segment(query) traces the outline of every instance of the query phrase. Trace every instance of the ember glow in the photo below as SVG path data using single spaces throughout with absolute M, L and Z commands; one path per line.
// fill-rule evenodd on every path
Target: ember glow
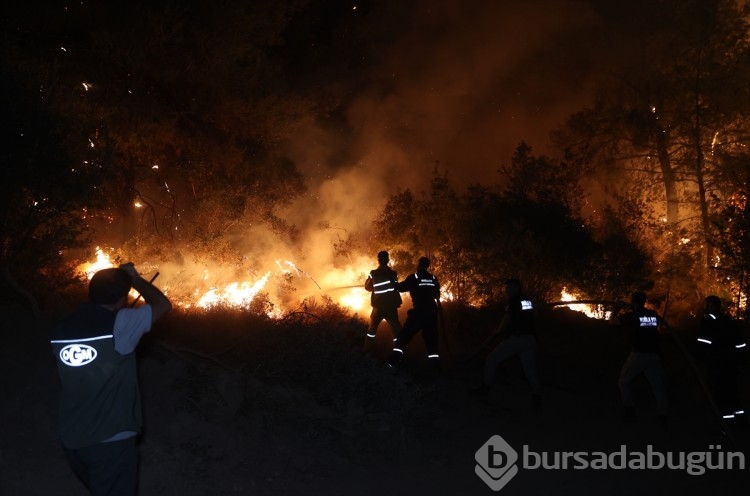
M 320 281 L 326 286 L 322 288 L 313 277 L 289 260 L 275 260 L 275 269 L 266 271 L 260 278 L 227 281 L 228 277 L 219 275 L 223 272 L 220 267 L 204 268 L 200 271 L 176 270 L 164 270 L 156 283 L 175 305 L 187 311 L 194 310 L 210 310 L 214 308 L 222 308 L 247 309 L 259 293 L 263 291 L 267 292 L 276 309 L 269 311 L 269 316 L 275 318 L 281 317 L 284 311 L 294 309 L 294 304 L 289 302 L 285 304 L 275 301 L 271 294 L 273 290 L 273 282 L 291 274 L 299 286 L 306 287 L 315 294 L 298 294 L 300 302 L 303 298 L 329 294 L 334 302 L 357 313 L 365 312 L 369 306 L 369 294 L 363 287 L 365 274 L 370 268 L 371 260 L 363 258 L 357 262 L 363 267 L 355 268 L 351 266 L 341 269 L 327 270 Z M 90 279 L 99 270 L 119 265 L 113 259 L 110 250 L 96 246 L 94 260 L 79 265 L 76 271 Z M 155 272 L 156 268 L 146 264 L 147 272 Z M 137 297 L 137 292 L 131 292 L 132 297 Z

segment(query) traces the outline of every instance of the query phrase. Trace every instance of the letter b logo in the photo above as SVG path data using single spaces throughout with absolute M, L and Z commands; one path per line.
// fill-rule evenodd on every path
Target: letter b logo
M 518 454 L 500 435 L 494 435 L 475 453 L 475 460 L 479 463 L 475 467 L 475 472 L 493 491 L 498 491 L 504 487 L 507 483 L 518 471 L 518 467 L 515 465 L 518 459 Z
M 503 451 L 497 451 L 495 445 L 487 444 L 487 448 L 488 468 L 495 469 L 503 469 L 507 464 L 508 458 L 507 454 Z

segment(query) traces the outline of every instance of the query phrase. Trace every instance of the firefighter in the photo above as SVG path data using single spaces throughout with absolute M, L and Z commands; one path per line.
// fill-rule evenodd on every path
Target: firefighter
M 506 293 L 508 301 L 503 318 L 499 326 L 485 342 L 489 342 L 498 337 L 502 340 L 488 355 L 485 359 L 482 384 L 473 392 L 483 396 L 489 393 L 494 383 L 498 366 L 506 360 L 518 354 L 526 378 L 532 389 L 532 406 L 539 409 L 542 403 L 541 394 L 541 387 L 537 372 L 536 359 L 537 344 L 534 319 L 534 303 L 524 295 L 521 283 L 518 279 L 513 278 L 506 281 Z
M 632 383 L 639 375 L 644 374 L 650 385 L 657 402 L 657 417 L 660 424 L 665 428 L 667 419 L 667 399 L 665 385 L 665 377 L 658 329 L 660 322 L 660 318 L 654 310 L 645 307 L 647 297 L 644 292 L 638 291 L 631 295 L 630 311 L 619 316 L 620 323 L 628 329 L 631 348 L 627 359 L 620 371 L 618 383 L 624 413 L 623 420 L 629 423 L 635 419 L 635 410 L 632 389 Z
M 738 367 L 740 359 L 740 354 L 746 347 L 746 341 L 740 328 L 729 316 L 721 311 L 721 299 L 713 294 L 705 298 L 705 307 L 701 322 L 697 341 L 701 357 L 705 359 L 707 379 L 722 417 L 727 420 L 744 420 L 745 411 L 739 400 L 738 389 Z
M 440 369 L 440 362 L 438 348 L 438 307 L 440 295 L 440 287 L 438 279 L 428 271 L 430 260 L 426 257 L 421 257 L 418 261 L 416 272 L 410 275 L 403 281 L 398 284 L 398 292 L 410 292 L 413 308 L 408 310 L 406 319 L 403 329 L 396 340 L 389 362 L 389 367 L 396 367 L 402 360 L 404 352 L 412 338 L 421 330 L 432 370 L 437 373 Z
M 370 272 L 365 282 L 364 288 L 371 293 L 371 302 L 372 308 L 369 327 L 366 335 L 364 349 L 368 350 L 374 342 L 379 324 L 384 320 L 389 324 L 394 342 L 401 330 L 401 326 L 398 315 L 398 309 L 402 303 L 401 295 L 398 290 L 398 277 L 397 272 L 389 267 L 389 255 L 387 251 L 380 251 L 377 256 L 379 266 Z
M 60 434 L 65 455 L 72 470 L 94 495 L 136 494 L 138 457 L 136 439 L 141 430 L 141 407 L 137 374 L 136 348 L 142 336 L 151 329 L 152 324 L 171 310 L 172 305 L 162 292 L 140 276 L 131 262 L 116 268 L 103 269 L 95 273 L 89 283 L 89 302 L 80 305 L 77 310 L 59 324 L 53 331 L 51 341 L 62 386 L 59 409 Z M 129 290 L 135 288 L 144 298 L 147 304 L 132 308 L 126 307 Z

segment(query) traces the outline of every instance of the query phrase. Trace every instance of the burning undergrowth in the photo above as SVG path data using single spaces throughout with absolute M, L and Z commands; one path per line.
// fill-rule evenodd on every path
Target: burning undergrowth
M 366 273 L 371 267 L 372 262 L 364 256 L 337 267 L 326 265 L 321 269 L 317 263 L 315 277 L 290 260 L 268 255 L 264 257 L 242 257 L 233 263 L 225 263 L 193 257 L 184 258 L 180 261 L 146 261 L 137 265 L 144 278 L 151 279 L 170 299 L 175 307 L 191 313 L 199 313 L 214 309 L 232 309 L 256 313 L 261 312 L 273 318 L 283 318 L 286 313 L 304 307 L 314 300 L 333 301 L 352 312 L 363 314 L 368 302 L 368 295 L 363 286 Z M 71 261 L 72 271 L 79 279 L 82 286 L 100 269 L 116 266 L 131 258 L 130 254 L 114 249 L 97 246 L 85 259 Z M 133 292 L 132 297 L 137 299 L 137 293 Z

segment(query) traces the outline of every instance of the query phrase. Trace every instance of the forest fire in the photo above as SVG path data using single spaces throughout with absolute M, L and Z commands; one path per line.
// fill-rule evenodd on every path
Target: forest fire
M 201 296 L 195 304 L 196 307 L 207 309 L 217 306 L 224 305 L 233 307 L 244 308 L 248 306 L 253 299 L 264 287 L 271 273 L 267 271 L 264 276 L 254 283 L 244 282 L 233 282 L 228 284 L 222 288 L 212 288 Z
M 187 311 L 194 310 L 209 310 L 217 308 L 247 309 L 259 293 L 265 290 L 273 276 L 283 277 L 290 274 L 311 281 L 316 287 L 316 292 L 325 293 L 322 287 L 306 272 L 289 260 L 275 260 L 278 270 L 268 270 L 259 279 L 222 282 L 220 277 L 213 274 L 221 271 L 205 269 L 198 274 L 191 275 L 188 271 L 183 271 L 176 277 L 163 277 L 159 286 L 179 308 Z M 324 282 L 335 296 L 332 300 L 344 307 L 356 312 L 364 310 L 368 301 L 368 295 L 361 284 L 352 285 L 361 279 L 366 270 L 349 269 L 328 271 L 324 278 Z M 76 268 L 77 272 L 89 279 L 99 270 L 117 266 L 117 262 L 107 250 L 97 246 L 95 250 L 95 259 L 81 264 Z M 280 317 L 281 311 L 277 309 L 268 312 L 269 317 Z M 214 276 L 215 280 L 206 289 L 207 281 Z M 137 293 L 133 291 L 130 296 L 137 297 Z
M 337 268 L 326 270 L 319 283 L 308 273 L 289 260 L 274 260 L 275 270 L 267 270 L 260 278 L 228 281 L 220 276 L 220 268 L 205 269 L 193 274 L 186 270 L 180 270 L 178 276 L 163 275 L 159 285 L 178 307 L 186 311 L 210 310 L 215 308 L 248 309 L 255 298 L 262 292 L 271 293 L 275 289 L 273 281 L 286 278 L 286 284 L 290 283 L 289 276 L 295 276 L 302 286 L 313 292 L 310 296 L 321 294 L 330 296 L 332 301 L 356 313 L 365 313 L 369 308 L 369 295 L 361 282 L 370 268 L 368 258 L 361 258 L 345 268 Z M 581 300 L 581 295 L 567 287 L 562 287 L 558 304 L 596 319 L 607 319 L 610 312 L 603 309 L 601 305 L 589 303 L 574 303 Z M 76 271 L 90 279 L 96 271 L 117 265 L 110 250 L 96 246 L 94 260 L 79 265 Z M 278 318 L 286 311 L 295 307 L 297 303 L 271 301 L 275 309 L 267 312 L 270 317 Z M 452 301 L 455 297 L 446 286 L 441 293 L 442 301 Z M 137 293 L 133 291 L 132 296 L 137 298 Z M 562 302 L 573 302 L 564 306 Z M 269 296 L 270 301 L 276 299 Z
M 600 319 L 607 319 L 610 312 L 603 310 L 600 305 L 579 303 L 573 303 L 569 305 L 565 305 L 571 310 L 580 312 L 591 318 Z M 567 287 L 563 287 L 561 291 L 560 296 L 562 302 L 574 302 L 580 300 L 580 296 L 573 292 L 569 291 Z
M 115 265 L 107 254 L 98 246 L 96 248 L 96 261 L 82 264 L 79 268 L 80 272 L 86 275 L 87 279 L 90 280 L 97 271 L 114 266 Z

